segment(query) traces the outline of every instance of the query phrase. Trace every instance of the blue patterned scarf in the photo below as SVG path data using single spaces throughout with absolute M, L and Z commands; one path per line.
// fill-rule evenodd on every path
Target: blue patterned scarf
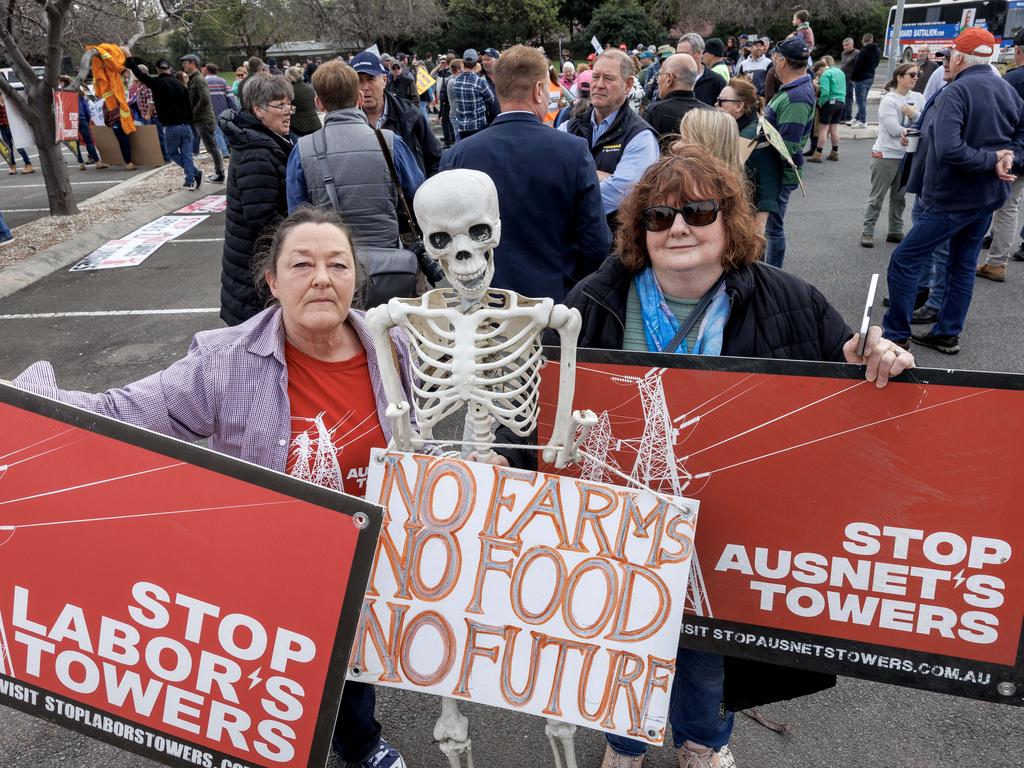
M 670 309 L 651 267 L 647 267 L 635 277 L 635 285 L 640 300 L 645 336 L 649 352 L 662 352 L 675 336 L 683 325 Z M 697 337 L 692 354 L 721 355 L 725 325 L 729 317 L 730 303 L 723 282 L 717 290 L 700 323 Z M 685 338 L 674 352 L 688 354 L 688 342 Z

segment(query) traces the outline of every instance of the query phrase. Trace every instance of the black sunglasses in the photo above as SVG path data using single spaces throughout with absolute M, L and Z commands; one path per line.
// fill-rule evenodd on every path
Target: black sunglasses
M 687 202 L 681 209 L 665 205 L 648 207 L 642 211 L 642 225 L 645 230 L 652 232 L 658 232 L 666 230 L 673 226 L 677 214 L 682 215 L 684 222 L 691 226 L 701 227 L 710 225 L 716 221 L 720 207 L 718 201 L 708 200 Z

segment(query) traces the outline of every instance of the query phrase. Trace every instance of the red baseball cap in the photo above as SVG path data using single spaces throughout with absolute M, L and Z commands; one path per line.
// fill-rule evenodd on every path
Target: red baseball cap
M 587 61 L 594 61 L 596 58 L 596 54 L 594 53 L 590 53 L 587 57 Z
M 991 56 L 995 50 L 995 43 L 994 36 L 988 31 L 979 27 L 972 27 L 961 32 L 956 38 L 953 43 L 952 49 L 968 55 L 985 56 Z

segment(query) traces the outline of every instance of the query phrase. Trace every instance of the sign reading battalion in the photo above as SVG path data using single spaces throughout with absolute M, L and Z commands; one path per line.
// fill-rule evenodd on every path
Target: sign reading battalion
M 326 764 L 350 649 L 381 519 L 379 507 L 187 444 L 0 384 L 0 702 L 169 765 L 317 767 Z
M 385 506 L 385 517 L 352 657 L 350 679 L 433 693 L 549 717 L 660 744 L 664 734 L 697 509 L 695 502 L 583 480 L 459 460 L 376 450 L 371 458 L 366 498 Z
M 1024 476 L 1017 465 L 1024 424 L 1024 376 L 916 369 L 880 391 L 863 379 L 863 369 L 849 365 L 582 350 L 577 374 L 576 403 L 600 415 L 585 445 L 584 475 L 600 479 L 606 463 L 664 492 L 699 499 L 701 515 L 681 643 L 693 648 L 1017 705 L 1024 704 L 1024 666 L 1020 649 L 1024 611 L 1024 525 L 1020 513 Z M 552 403 L 557 386 L 557 364 L 545 368 L 540 401 Z M 540 439 L 550 430 L 551 414 L 542 413 Z

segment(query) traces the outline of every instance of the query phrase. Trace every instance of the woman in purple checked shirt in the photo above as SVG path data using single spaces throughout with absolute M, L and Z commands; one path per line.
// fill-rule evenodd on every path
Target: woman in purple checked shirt
M 350 308 L 357 280 L 357 261 L 348 231 L 333 211 L 302 207 L 280 223 L 267 249 L 255 266 L 256 280 L 272 295 L 272 305 L 240 325 L 197 333 L 186 356 L 163 370 L 128 385 L 96 394 L 59 389 L 51 364 L 37 361 L 12 382 L 18 387 L 188 442 L 209 439 L 212 449 L 268 468 L 288 473 L 331 488 L 362 496 L 370 449 L 387 445 L 391 438 L 391 422 L 384 416 L 387 404 L 372 343 L 361 313 Z M 333 745 L 342 760 L 362 768 L 405 768 L 401 754 L 381 737 L 381 725 L 374 719 L 375 695 L 373 686 L 351 681 L 344 689 Z M 334 455 L 339 471 L 320 477 L 312 445 L 320 457 L 325 451 Z M 396 333 L 392 341 L 400 370 L 409 371 L 409 356 L 403 337 Z M 0 242 L 6 228 L 0 219 Z

